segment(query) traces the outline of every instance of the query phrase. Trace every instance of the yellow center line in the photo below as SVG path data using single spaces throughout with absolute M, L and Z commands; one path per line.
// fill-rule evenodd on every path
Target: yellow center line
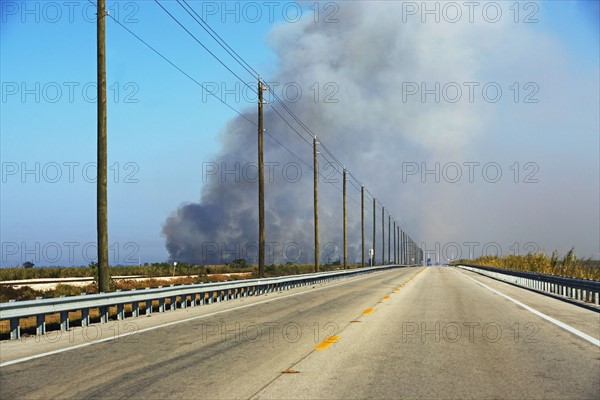
M 323 341 L 317 345 L 316 345 L 314 349 L 317 350 L 324 350 L 330 347 L 332 344 L 337 343 L 341 336 L 337 335 L 333 335 L 335 336 L 330 336 L 328 337 Z
M 370 314 L 375 311 L 375 309 L 373 308 L 369 308 L 365 310 L 362 312 L 365 316 L 366 315 Z

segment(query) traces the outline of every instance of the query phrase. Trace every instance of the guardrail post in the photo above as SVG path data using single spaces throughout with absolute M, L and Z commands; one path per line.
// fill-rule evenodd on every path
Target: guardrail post
M 596 305 L 600 305 L 600 292 L 596 292 L 594 295 L 595 298 L 594 302 Z
M 123 320 L 124 318 L 124 304 L 120 303 L 122 304 L 117 304 L 117 320 Z
M 19 318 L 11 318 L 9 323 L 10 325 L 10 340 L 17 340 L 21 337 L 20 332 Z
M 139 304 L 136 300 L 135 302 L 133 302 L 131 306 L 132 306 L 132 317 L 139 317 Z
M 68 331 L 69 329 L 69 324 L 68 311 L 62 311 L 64 312 L 60 312 L 60 330 L 63 331 Z
M 85 308 L 81 309 L 81 325 L 82 327 L 86 327 L 90 325 L 89 309 L 88 308 Z
M 169 310 L 172 311 L 176 310 L 177 306 L 177 301 L 176 296 L 172 296 L 170 299 L 170 305 Z
M 100 322 L 103 323 L 107 323 L 109 318 L 109 310 L 107 306 L 101 306 L 100 308 L 99 306 L 100 316 Z
M 179 298 L 181 299 L 181 303 L 180 307 L 183 309 L 187 308 L 187 295 L 183 295 Z
M 46 332 L 45 319 L 45 314 L 38 314 L 40 315 L 36 315 L 36 335 L 40 336 L 45 334 Z
M 151 315 L 152 313 L 152 300 L 147 300 L 145 306 L 145 315 Z

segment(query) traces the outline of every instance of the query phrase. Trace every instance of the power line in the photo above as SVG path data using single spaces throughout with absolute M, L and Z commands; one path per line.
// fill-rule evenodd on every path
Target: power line
M 295 157 L 300 161 L 310 168 L 312 168 L 311 166 L 297 155 L 294 152 L 284 145 L 278 140 L 268 132 L 265 132 L 269 137 L 282 147 L 288 152 Z
M 209 26 L 185 0 L 177 0 L 178 4 L 238 63 L 255 79 L 259 78 L 258 72 L 251 67 L 220 35 Z M 201 42 L 174 16 L 160 4 L 158 0 L 153 0 L 179 25 L 199 44 L 222 65 L 241 81 L 244 85 L 253 90 L 249 85 Z M 273 97 L 301 128 L 313 137 L 317 135 L 305 124 L 299 118 L 281 99 L 267 83 L 264 85 L 270 90 Z M 310 146 L 310 142 L 293 127 L 287 119 L 286 119 L 270 104 L 272 108 L 279 117 L 300 137 Z M 346 167 L 328 148 L 319 138 L 321 146 L 325 152 L 329 154 L 334 161 L 341 167 Z M 301 158 L 286 147 L 285 147 L 285 149 L 299 159 Z M 324 153 L 320 153 L 329 163 L 334 164 L 330 160 L 325 157 Z M 358 182 L 359 182 L 351 173 L 350 175 Z M 275 139 L 279 144 L 283 146 L 280 142 Z M 182 2 L 188 7 L 186 8 L 182 3 Z
M 273 107 L 271 103 L 268 104 L 270 105 L 272 110 L 292 129 L 300 138 L 306 142 L 309 147 L 312 147 L 312 143 L 308 140 L 293 127 L 277 110 Z
M 209 94 L 216 98 L 225 105 L 237 114 L 256 127 L 256 123 L 240 112 L 232 106 L 209 90 L 201 83 L 194 78 L 161 53 L 140 37 L 116 19 L 116 18 L 109 14 L 106 15 L 112 19 L 112 20 L 124 29 L 147 47 L 177 70 L 199 86 Z M 95 4 L 93 2 L 89 1 L 91 4 Z
M 219 45 L 229 53 L 231 57 L 235 59 L 242 67 L 256 79 L 259 79 L 260 74 L 249 65 L 235 50 L 231 48 L 221 36 L 211 28 L 205 20 L 188 4 L 186 0 L 177 0 L 181 7 L 185 9 L 185 8 L 181 3 L 183 2 L 189 9 L 194 14 L 192 16 L 196 21 Z M 197 19 L 193 17 L 196 15 Z
M 230 72 L 237 78 L 247 87 L 252 90 L 255 90 L 230 68 L 218 57 L 210 50 L 195 36 L 191 32 L 174 16 L 165 8 L 161 4 L 158 0 L 154 0 L 157 5 L 162 9 L 184 30 L 214 58 L 224 67 Z
M 259 79 L 259 73 L 253 68 L 215 31 L 211 28 L 185 0 L 177 0 L 177 2 L 194 20 L 204 30 L 240 65 L 255 79 Z M 211 95 L 254 126 L 258 125 L 212 92 L 173 62 L 112 16 L 108 15 L 111 19 L 151 50 Z M 157 0 L 153 1 L 167 14 L 207 52 L 250 90 L 255 90 L 207 47 L 170 12 Z M 265 84 L 277 102 L 305 132 L 311 136 L 317 136 L 288 106 L 273 90 L 269 85 Z M 320 154 L 329 164 L 336 164 L 345 169 L 345 166 L 319 138 L 320 145 L 323 150 Z M 281 120 L 308 145 L 311 146 L 310 141 L 293 126 L 271 103 L 271 108 Z M 268 132 L 269 137 L 304 164 L 311 168 L 309 164 Z M 361 188 L 365 186 L 347 169 L 349 177 L 348 181 L 357 189 L 361 189 L 351 181 L 354 180 Z M 383 207 L 383 203 L 377 200 L 374 195 L 365 187 L 365 194 Z M 333 185 L 338 191 L 343 192 L 318 171 L 317 172 L 326 182 Z M 348 195 L 346 196 L 359 205 L 355 199 Z M 335 172 L 342 174 L 336 167 Z M 91 4 L 95 5 L 92 1 L 88 0 Z M 327 153 L 333 161 L 328 158 Z

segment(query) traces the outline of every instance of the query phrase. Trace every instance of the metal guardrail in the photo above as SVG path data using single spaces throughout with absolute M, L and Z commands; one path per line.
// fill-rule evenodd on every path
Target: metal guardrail
M 89 309 L 99 309 L 101 324 L 109 321 L 109 307 L 117 307 L 117 320 L 125 319 L 124 305 L 130 304 L 132 317 L 151 314 L 153 310 L 153 302 L 158 300 L 158 312 L 172 311 L 181 308 L 191 307 L 277 291 L 286 290 L 296 287 L 325 282 L 350 276 L 403 267 L 399 265 L 381 266 L 280 277 L 187 285 L 182 285 L 95 294 L 0 303 L 0 320 L 10 320 L 10 340 L 18 340 L 21 335 L 20 318 L 36 316 L 36 335 L 44 335 L 46 331 L 45 317 L 49 314 L 60 314 L 60 331 L 69 330 L 69 312 L 81 311 L 81 325 L 87 327 L 90 323 Z
M 573 278 L 522 271 L 508 270 L 476 265 L 461 264 L 455 266 L 468 270 L 499 280 L 520 286 L 536 290 L 579 301 L 600 305 L 600 282 L 597 281 Z

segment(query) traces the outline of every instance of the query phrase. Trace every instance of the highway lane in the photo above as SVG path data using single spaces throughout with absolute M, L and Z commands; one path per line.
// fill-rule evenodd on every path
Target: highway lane
M 128 337 L 0 368 L 0 398 L 95 398 L 345 398 L 598 398 L 600 394 L 600 353 L 598 347 L 547 321 L 478 284 L 476 280 L 565 322 L 595 338 L 599 338 L 598 313 L 470 273 L 447 267 L 402 269 L 355 278 L 314 289 L 303 289 L 269 302 L 250 306 L 247 300 L 200 307 L 207 314 L 227 304 L 231 309 L 222 313 L 133 335 Z
M 301 289 L 282 293 L 277 300 L 249 307 L 248 305 L 274 295 L 243 299 L 187 310 L 207 313 L 220 309 L 223 313 L 189 321 L 86 347 L 0 368 L 0 398 L 92 398 L 96 397 L 111 398 L 133 397 L 142 398 L 249 398 L 291 366 L 312 352 L 313 347 L 328 336 L 342 330 L 366 307 L 375 305 L 381 296 L 407 280 L 419 269 L 407 268 L 353 278 L 314 289 Z M 6 343 L 7 347 L 19 344 Z
M 377 307 L 377 311 L 362 318 L 363 322 L 349 327 L 341 333 L 338 342 L 325 351 L 316 351 L 292 367 L 298 374 L 281 376 L 261 391 L 255 398 L 390 398 L 438 398 L 457 399 L 470 398 L 551 399 L 600 398 L 600 352 L 598 347 L 535 315 L 512 302 L 478 285 L 454 268 L 433 268 L 427 269 L 416 278 L 414 285 L 402 288 Z M 598 339 L 598 314 L 543 296 L 511 287 L 525 298 L 533 298 L 548 313 L 568 307 L 583 320 L 581 325 L 587 330 L 594 330 Z M 487 283 L 495 282 L 488 278 L 476 278 Z

